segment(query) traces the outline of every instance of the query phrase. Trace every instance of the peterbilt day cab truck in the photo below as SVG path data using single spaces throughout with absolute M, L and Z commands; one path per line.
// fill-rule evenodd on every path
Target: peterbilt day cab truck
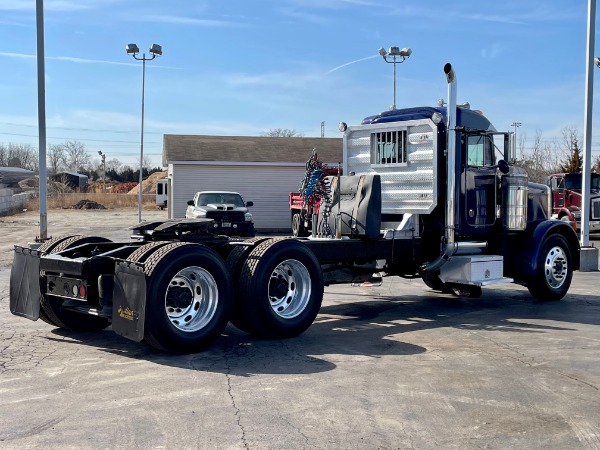
M 577 231 L 581 229 L 582 182 L 582 173 L 559 173 L 548 176 L 547 183 L 551 190 L 552 211 L 553 217 L 575 224 Z M 600 232 L 600 174 L 592 173 L 590 179 L 590 213 L 589 232 Z
M 17 246 L 11 274 L 10 305 L 12 313 L 67 329 L 90 331 L 111 326 L 116 333 L 166 351 L 182 353 L 199 351 L 219 336 L 229 320 L 241 330 L 261 337 L 286 338 L 300 334 L 310 326 L 320 310 L 324 285 L 365 281 L 376 273 L 386 276 L 421 277 L 428 287 L 461 295 L 481 295 L 481 288 L 511 282 L 523 284 L 539 300 L 559 300 L 568 292 L 573 272 L 579 268 L 579 245 L 575 232 L 569 224 L 551 217 L 548 186 L 529 183 L 525 172 L 510 165 L 509 133 L 498 133 L 484 115 L 456 104 L 456 73 L 449 63 L 445 67 L 449 96 L 447 107 L 424 107 L 393 110 L 369 117 L 355 127 L 342 124 L 344 149 L 343 170 L 345 174 L 320 180 L 328 185 L 309 237 L 236 239 L 212 233 L 212 219 L 189 219 L 140 224 L 131 230 L 138 239 L 131 242 L 111 242 L 104 238 L 79 236 L 50 239 L 36 249 Z

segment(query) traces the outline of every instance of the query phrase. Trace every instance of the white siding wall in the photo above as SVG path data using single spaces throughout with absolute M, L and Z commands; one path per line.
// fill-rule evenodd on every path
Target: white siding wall
M 249 166 L 186 164 L 171 164 L 168 171 L 172 174 L 172 188 L 171 193 L 173 200 L 172 218 L 184 218 L 187 205 L 187 201 L 192 199 L 196 191 L 211 190 L 226 190 L 239 192 L 246 201 L 254 201 L 254 206 L 249 209 L 253 216 L 256 230 L 287 230 L 291 229 L 288 201 L 289 192 L 298 190 L 304 176 L 305 168 L 301 166 Z

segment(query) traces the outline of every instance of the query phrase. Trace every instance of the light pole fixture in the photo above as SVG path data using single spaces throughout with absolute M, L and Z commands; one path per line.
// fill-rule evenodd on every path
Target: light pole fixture
M 514 143 L 514 150 L 515 154 L 514 156 L 516 159 L 517 153 L 517 134 L 516 132 L 517 128 L 521 126 L 523 124 L 520 122 L 514 122 L 510 125 L 513 127 L 514 127 L 514 137 L 513 135 Z M 523 155 L 520 156 L 523 157 Z
M 400 64 L 404 62 L 412 54 L 412 50 L 408 47 L 400 49 L 399 47 L 390 47 L 388 51 L 383 48 L 379 48 L 379 53 L 382 57 L 386 63 L 390 63 L 393 64 L 393 86 L 394 90 L 393 95 L 393 103 L 390 108 L 390 110 L 396 109 L 396 64 Z M 393 58 L 389 61 L 388 57 Z
M 105 155 L 102 151 L 98 151 L 98 153 L 101 157 L 103 166 L 103 178 L 102 176 L 103 182 L 103 192 L 107 191 L 106 190 L 106 153 Z
M 145 81 L 145 67 L 146 61 L 150 61 L 162 55 L 162 47 L 157 44 L 152 44 L 152 46 L 148 49 L 152 56 L 147 58 L 144 52 L 141 57 L 137 56 L 140 51 L 137 45 L 133 43 L 126 45 L 126 53 L 132 55 L 134 59 L 142 61 L 143 70 L 142 85 L 141 121 L 141 131 L 140 162 L 138 208 L 138 223 L 142 221 L 141 213 L 142 207 L 142 200 L 143 164 L 143 153 L 144 131 L 144 103 Z

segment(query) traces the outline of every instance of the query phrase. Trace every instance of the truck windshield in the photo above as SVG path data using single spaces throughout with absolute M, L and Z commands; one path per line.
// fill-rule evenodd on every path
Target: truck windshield
M 578 173 L 579 174 L 568 174 L 565 178 L 565 188 L 571 190 L 582 190 L 582 174 Z M 600 174 L 591 174 L 591 190 L 600 190 Z
M 222 193 L 208 193 L 206 194 L 200 194 L 198 202 L 198 206 L 205 206 L 209 204 L 232 204 L 237 207 L 243 207 L 244 203 L 240 195 L 236 194 Z

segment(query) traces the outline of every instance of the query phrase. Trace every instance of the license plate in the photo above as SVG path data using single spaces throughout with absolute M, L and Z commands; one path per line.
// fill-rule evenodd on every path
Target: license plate
M 231 227 L 231 223 L 229 222 L 222 222 L 222 226 L 225 227 Z

